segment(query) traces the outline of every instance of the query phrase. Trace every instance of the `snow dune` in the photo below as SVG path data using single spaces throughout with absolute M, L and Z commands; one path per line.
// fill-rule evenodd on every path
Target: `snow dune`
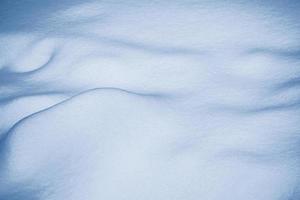
M 60 6 L 45 0 L 45 4 L 36 4 L 32 1 L 25 1 L 15 4 L 4 1 L 2 12 L 7 20 L 1 20 L 0 51 L 0 199 L 7 200 L 35 199 L 40 200 L 81 199 L 130 200 L 194 200 L 198 199 L 209 200 L 287 200 L 299 198 L 299 74 L 300 70 L 299 31 L 295 7 L 300 6 L 290 1 L 293 6 L 277 3 L 271 5 L 256 2 L 248 3 L 241 1 L 206 1 L 195 3 L 187 1 L 161 2 L 126 2 L 108 1 L 98 2 L 62 1 Z

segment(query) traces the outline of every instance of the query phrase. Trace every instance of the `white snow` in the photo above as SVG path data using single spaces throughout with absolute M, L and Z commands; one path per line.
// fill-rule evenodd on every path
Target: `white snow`
M 124 2 L 114 1 L 75 1 L 71 3 L 65 0 L 58 5 L 36 7 L 29 1 L 14 5 L 6 13 L 7 19 L 0 21 L 0 128 L 0 199 L 7 200 L 86 200 L 285 200 L 296 200 L 300 198 L 299 178 L 300 172 L 299 159 L 300 129 L 299 120 L 300 28 L 296 20 L 298 3 L 291 1 L 285 10 L 276 4 L 240 1 L 173 1 Z M 14 7 L 22 7 L 16 17 L 13 11 Z M 10 7 L 5 0 L 0 6 Z

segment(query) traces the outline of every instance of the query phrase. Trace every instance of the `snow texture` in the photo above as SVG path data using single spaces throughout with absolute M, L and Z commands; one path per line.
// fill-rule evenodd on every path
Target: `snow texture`
M 300 2 L 295 0 L 280 1 L 208 0 L 194 1 L 190 0 L 133 1 L 33 0 L 0 0 L 0 200 L 226 200 L 300 200 L 300 194 L 300 95 Z

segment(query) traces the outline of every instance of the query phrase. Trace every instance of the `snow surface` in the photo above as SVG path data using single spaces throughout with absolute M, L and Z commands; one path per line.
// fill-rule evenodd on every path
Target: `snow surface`
M 300 200 L 300 168 L 299 157 L 300 151 L 299 98 L 300 45 L 299 1 L 255 1 L 247 2 L 242 0 L 222 1 L 95 1 L 68 0 L 38 1 L 28 0 L 16 1 L 2 0 L 0 4 L 0 107 L 0 200 L 226 200 Z

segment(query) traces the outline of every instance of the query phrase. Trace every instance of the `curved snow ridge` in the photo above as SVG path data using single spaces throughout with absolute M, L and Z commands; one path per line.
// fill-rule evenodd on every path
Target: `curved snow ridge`
M 106 87 L 108 88 L 95 88 L 84 91 L 74 95 L 68 95 L 64 93 L 55 93 L 53 94 L 49 93 L 43 94 L 39 94 L 31 95 L 33 94 L 20 95 L 20 97 L 8 98 L 7 103 L 3 102 L 0 115 L 1 118 L 5 119 L 0 122 L 0 136 L 3 137 L 15 126 L 16 126 L 25 119 L 29 118 L 34 115 L 52 108 L 56 106 L 64 103 L 83 94 L 91 92 L 95 90 L 102 90 L 104 91 L 109 90 L 118 91 L 126 93 L 143 97 L 152 98 L 169 98 L 163 95 L 157 94 L 148 94 L 132 92 L 127 90 L 116 88 L 112 88 Z
M 100 103 L 103 102 L 113 102 L 115 98 L 126 96 L 130 96 L 134 97 L 145 98 L 145 101 L 157 101 L 157 103 L 164 104 L 163 99 L 168 98 L 162 95 L 152 94 L 148 94 L 138 93 L 118 88 L 111 88 L 95 88 L 88 90 L 84 91 L 80 93 L 63 100 L 60 100 L 59 102 L 29 114 L 23 117 L 19 120 L 7 131 L 7 135 L 5 139 L 7 139 L 10 137 L 11 133 L 15 132 L 16 127 L 17 128 L 25 122 L 29 121 L 39 115 L 45 112 L 52 111 L 57 109 L 62 108 L 67 104 L 74 103 L 78 103 L 80 108 L 87 106 L 94 106 L 94 102 L 88 100 L 95 98 L 99 100 L 97 103 L 97 105 L 105 106 Z M 102 96 L 98 99 L 97 96 Z M 42 99 L 44 103 L 46 102 Z

